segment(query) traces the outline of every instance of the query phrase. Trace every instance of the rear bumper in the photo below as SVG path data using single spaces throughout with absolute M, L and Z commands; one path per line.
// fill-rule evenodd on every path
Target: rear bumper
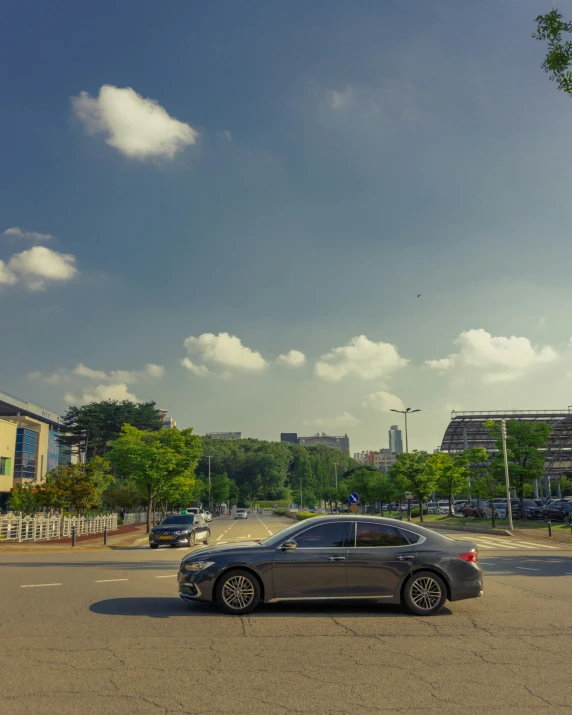
M 464 600 L 474 598 L 478 598 L 483 596 L 483 586 L 482 581 L 473 584 L 464 586 L 461 588 L 452 589 L 450 601 Z

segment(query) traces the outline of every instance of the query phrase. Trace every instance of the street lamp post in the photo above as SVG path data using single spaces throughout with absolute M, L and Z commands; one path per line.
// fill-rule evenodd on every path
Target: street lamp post
M 208 494 L 209 506 L 209 510 L 212 514 L 211 483 L 211 455 L 205 455 L 208 459 Z
M 506 441 L 506 423 L 505 419 L 501 419 L 501 431 L 504 465 L 505 479 L 505 483 L 507 498 L 507 508 L 508 528 L 511 532 L 513 528 L 512 511 L 509 478 L 509 472 L 507 452 Z
M 333 465 L 335 469 L 335 487 L 337 491 L 338 486 L 337 469 L 338 463 L 333 463 Z
M 403 414 L 405 419 L 405 427 L 406 453 L 408 453 L 408 429 L 407 418 L 408 414 L 410 414 L 421 411 L 420 409 L 416 409 L 412 410 L 411 408 L 406 408 L 405 410 L 401 410 L 391 409 L 390 411 Z

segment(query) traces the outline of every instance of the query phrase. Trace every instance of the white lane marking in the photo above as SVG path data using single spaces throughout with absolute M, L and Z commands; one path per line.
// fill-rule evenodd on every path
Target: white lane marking
M 256 515 L 255 515 L 258 520 L 267 531 L 270 534 L 268 535 L 272 535 L 272 531 L 270 531 L 266 524 L 262 521 L 258 515 L 257 513 Z
M 164 575 L 156 576 L 154 577 L 158 579 L 169 578 L 173 578 L 177 576 L 177 574 L 171 574 L 169 575 Z
M 51 583 L 49 584 L 37 584 L 25 585 L 21 585 L 21 588 L 26 588 L 43 587 L 56 586 L 60 586 L 63 584 L 59 583 Z
M 496 564 L 489 562 L 485 562 L 479 561 L 480 564 L 485 565 L 496 565 Z
M 126 581 L 130 579 L 124 578 L 120 578 L 118 579 L 106 579 L 93 581 L 96 583 L 104 583 L 113 582 Z
M 514 568 L 522 570 L 538 571 L 540 569 L 525 567 L 519 567 L 517 566 Z
M 231 525 L 214 541 L 218 541 L 223 538 L 223 537 L 236 523 L 236 521 L 233 521 Z
M 472 541 L 486 548 L 523 549 L 533 550 L 544 549 L 558 549 L 558 547 L 556 546 L 544 544 L 510 540 L 510 542 L 492 537 L 480 537 L 476 534 L 475 537 L 461 536 L 454 535 L 454 540 Z
M 251 536 L 249 533 L 246 538 L 250 538 Z

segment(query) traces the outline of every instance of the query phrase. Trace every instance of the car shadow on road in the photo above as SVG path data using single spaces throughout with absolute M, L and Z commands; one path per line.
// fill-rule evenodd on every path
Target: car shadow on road
M 98 615 L 117 616 L 131 616 L 156 618 L 189 617 L 208 617 L 237 618 L 239 617 L 222 613 L 215 604 L 205 603 L 186 603 L 177 598 L 127 597 L 108 599 L 96 602 L 90 606 L 90 611 Z M 247 616 L 251 618 L 278 617 L 322 618 L 343 617 L 353 618 L 360 617 L 364 618 L 377 617 L 406 618 L 411 616 L 398 605 L 377 604 L 373 603 L 366 607 L 356 602 L 320 602 L 299 602 L 295 604 L 289 603 L 263 604 Z M 444 608 L 439 615 L 444 616 L 453 615 L 449 608 Z

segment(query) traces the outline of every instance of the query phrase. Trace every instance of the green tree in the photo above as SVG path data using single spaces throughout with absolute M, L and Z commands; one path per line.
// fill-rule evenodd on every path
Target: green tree
M 140 430 L 147 431 L 159 431 L 162 425 L 161 416 L 154 402 L 142 403 L 135 403 L 125 400 L 120 402 L 113 400 L 94 402 L 79 407 L 71 406 L 63 417 L 63 429 L 57 441 L 62 445 L 66 445 L 77 454 L 86 456 L 85 462 L 97 456 L 105 456 L 112 442 L 120 436 L 121 429 L 124 424 L 128 424 Z
M 507 433 L 506 444 L 511 485 L 516 485 L 520 501 L 521 515 L 525 515 L 524 503 L 525 493 L 525 484 L 540 478 L 544 471 L 545 456 L 544 451 L 552 430 L 549 424 L 542 422 L 527 422 L 511 419 L 506 421 L 506 429 Z M 502 448 L 501 425 L 489 419 L 484 425 L 492 436 L 496 438 L 496 452 L 492 459 L 491 466 L 499 481 L 504 477 L 504 461 Z
M 130 480 L 126 480 L 122 482 L 116 479 L 102 494 L 102 502 L 107 506 L 128 510 L 131 510 L 142 503 L 142 496 L 136 484 Z
M 418 497 L 420 506 L 420 521 L 423 522 L 423 500 L 428 498 L 436 488 L 440 476 L 439 461 L 434 459 L 435 455 L 430 455 L 424 451 L 416 451 L 400 454 L 391 469 L 391 474 L 398 486 L 404 491 L 410 491 Z
M 453 517 L 453 500 L 455 495 L 468 487 L 468 459 L 463 453 L 456 455 L 452 455 L 443 452 L 439 452 L 432 455 L 432 459 L 439 473 L 439 477 L 437 487 L 440 492 L 447 495 L 449 507 L 449 515 Z
M 572 67 L 572 41 L 563 39 L 563 33 L 572 33 L 572 22 L 563 22 L 561 13 L 554 9 L 546 14 L 536 17 L 537 28 L 536 32 L 532 34 L 532 38 L 547 42 L 547 53 L 542 67 L 550 76 L 550 80 L 556 82 L 560 90 L 572 97 L 572 71 L 568 68 Z
M 175 428 L 154 432 L 139 430 L 129 425 L 123 425 L 120 436 L 113 444 L 108 457 L 118 475 L 131 478 L 145 495 L 147 500 L 147 531 L 151 526 L 151 515 L 155 504 L 158 500 L 164 505 L 173 486 L 173 480 L 184 477 L 191 487 L 194 482 L 194 471 L 201 453 L 201 438 L 194 435 L 192 429 L 180 430 Z
M 491 521 L 493 528 L 496 522 L 495 511 L 493 507 L 493 499 L 500 494 L 501 485 L 498 472 L 492 468 L 491 461 L 491 457 L 484 448 L 468 448 L 461 453 L 466 459 L 469 478 L 471 483 L 471 490 L 476 494 L 478 499 L 483 498 L 489 502 L 491 509 Z
M 15 512 L 21 512 L 27 515 L 32 514 L 35 510 L 37 505 L 36 492 L 35 487 L 31 485 L 15 484 L 11 491 L 10 496 L 7 502 L 8 509 L 9 509 Z
M 211 481 L 211 495 L 212 501 L 217 507 L 221 504 L 224 503 L 228 504 L 231 486 L 231 482 L 226 473 L 214 475 Z

